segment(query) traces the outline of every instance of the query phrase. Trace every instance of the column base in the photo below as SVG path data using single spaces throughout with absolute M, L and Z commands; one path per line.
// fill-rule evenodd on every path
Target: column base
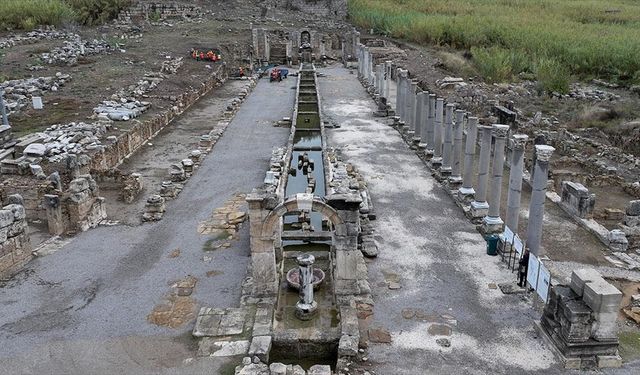
M 485 216 L 483 219 L 482 227 L 482 231 L 486 234 L 493 234 L 502 233 L 504 230 L 504 223 L 502 219 L 498 216 L 497 217 Z
M 472 201 L 470 207 L 470 213 L 472 218 L 475 219 L 479 219 L 484 217 L 488 215 L 489 206 L 488 202 L 484 201 L 485 202 Z
M 414 132 L 414 136 L 412 138 L 412 143 L 416 144 L 419 147 L 421 139 L 419 136 L 415 136 L 415 130 Z
M 433 156 L 430 161 L 430 167 L 435 170 L 439 170 L 441 168 L 442 164 L 442 157 L 439 157 Z
M 458 200 L 466 205 L 470 204 L 474 199 L 475 194 L 475 190 L 471 187 L 470 188 L 462 187 L 458 189 L 457 196 Z
M 436 180 L 440 182 L 446 181 L 451 174 L 451 167 L 447 167 L 441 166 L 438 170 L 435 175 Z
M 296 305 L 295 315 L 299 319 L 305 321 L 311 320 L 315 316 L 317 312 L 317 306 L 318 306 L 316 301 L 311 301 L 313 302 L 309 304 L 305 303 L 301 303 L 300 300 Z
M 462 182 L 462 177 L 460 176 L 450 176 L 448 179 L 448 183 L 451 188 L 453 189 L 457 189 L 461 186 Z

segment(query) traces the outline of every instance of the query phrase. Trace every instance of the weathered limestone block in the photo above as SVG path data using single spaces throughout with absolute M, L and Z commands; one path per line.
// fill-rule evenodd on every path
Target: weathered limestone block
M 190 158 L 186 159 L 183 159 L 181 162 L 183 168 L 186 174 L 191 175 L 189 174 L 193 173 L 194 163 Z
M 161 219 L 163 215 L 166 210 L 165 203 L 165 199 L 159 195 L 151 195 L 147 200 L 145 207 L 146 212 L 143 215 L 143 221 L 157 221 Z
M 178 194 L 178 190 L 175 184 L 171 181 L 163 181 L 161 185 L 160 192 L 160 196 L 167 198 L 175 198 Z
M 338 351 L 338 355 L 341 356 L 353 357 L 357 355 L 359 342 L 358 338 L 352 336 L 346 335 L 342 335 L 339 342 Z
M 618 229 L 614 229 L 609 232 L 608 237 L 609 243 L 609 247 L 614 251 L 626 252 L 628 248 L 629 241 L 626 237 L 626 235 L 623 231 Z
M 572 213 L 581 218 L 587 218 L 591 217 L 595 204 L 595 194 L 590 194 L 587 188 L 580 183 L 568 181 L 562 181 L 561 203 Z
M 25 210 L 23 206 L 18 204 L 10 204 L 0 209 L 0 278 L 5 278 L 20 270 L 32 257 L 31 251 L 32 249 L 28 232 Z
M 133 202 L 143 189 L 144 186 L 141 174 L 137 173 L 131 173 L 125 180 L 125 185 L 123 189 L 123 200 L 127 203 Z
M 287 375 L 287 366 L 281 363 L 272 363 L 269 367 L 269 369 L 271 373 L 270 375 Z
M 272 336 L 255 336 L 252 340 L 248 353 L 252 357 L 256 357 L 260 359 L 260 361 L 267 363 L 269 362 L 269 353 L 271 349 L 272 343 Z
M 174 164 L 172 165 L 171 165 L 169 173 L 171 177 L 171 181 L 176 182 L 180 182 L 185 181 L 187 177 L 185 171 L 181 165 Z
M 312 366 L 311 366 L 308 372 L 308 375 L 331 375 L 331 369 L 329 365 L 314 365 Z

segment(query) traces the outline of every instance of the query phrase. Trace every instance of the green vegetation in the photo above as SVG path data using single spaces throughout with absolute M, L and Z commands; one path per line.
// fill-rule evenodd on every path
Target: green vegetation
M 433 44 L 471 51 L 473 61 L 479 73 L 492 82 L 505 81 L 519 74 L 536 77 L 544 91 L 567 91 L 571 75 L 581 78 L 599 77 L 627 84 L 640 83 L 640 2 L 632 0 L 496 0 L 351 0 L 349 4 L 350 17 L 355 24 L 367 29 L 420 44 Z
M 82 24 L 91 25 L 102 23 L 116 17 L 121 10 L 130 5 L 131 0 L 0 0 L 0 27 L 4 28 L 30 30 L 40 25 L 54 25 L 58 26 L 69 22 L 76 21 Z

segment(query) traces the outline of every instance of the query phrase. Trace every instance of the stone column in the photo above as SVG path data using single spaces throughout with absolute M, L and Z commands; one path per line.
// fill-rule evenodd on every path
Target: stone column
M 546 197 L 546 191 L 548 179 L 549 165 L 550 159 L 555 148 L 547 145 L 535 145 L 536 155 L 536 160 L 534 178 L 532 185 L 532 192 L 529 209 L 529 216 L 527 228 L 526 245 L 532 254 L 539 258 L 542 254 L 542 250 L 540 246 L 542 237 L 542 231 L 544 211 L 544 205 Z
M 465 147 L 465 151 L 464 172 L 462 186 L 458 191 L 458 198 L 467 204 L 475 195 L 475 191 L 472 185 L 473 183 L 473 177 L 474 161 L 477 137 L 478 130 L 477 132 L 478 117 L 469 117 L 467 124 L 467 133 Z
M 524 152 L 528 136 L 523 134 L 516 134 L 511 138 L 512 146 L 509 184 L 509 188 L 507 202 L 506 225 L 514 233 L 518 233 L 519 216 L 521 197 L 522 182 L 524 166 Z
M 453 128 L 454 137 L 454 141 L 452 165 L 452 174 L 449 179 L 449 183 L 457 187 L 462 183 L 462 150 L 464 123 L 465 112 L 462 110 L 455 110 L 455 122 Z
M 439 169 L 442 164 L 443 160 L 442 130 L 443 124 L 444 98 L 437 98 L 436 103 L 435 113 L 434 134 L 434 150 L 433 157 L 431 161 L 432 168 Z
M 379 95 L 381 95 L 382 91 L 381 85 L 382 79 L 381 65 L 379 64 L 375 66 L 375 92 Z
M 501 198 L 502 180 L 504 168 L 504 159 L 506 139 L 509 129 L 509 125 L 501 125 L 495 124 L 492 131 L 495 142 L 491 183 L 491 192 L 489 212 L 483 221 L 484 226 L 483 228 L 485 233 L 498 233 L 503 231 L 504 222 L 500 216 Z
M 384 77 L 385 81 L 384 92 L 384 97 L 387 98 L 388 102 L 390 102 L 390 87 L 392 68 L 392 61 L 385 61 L 385 72 Z
M 310 254 L 302 254 L 297 257 L 297 262 L 299 266 L 299 282 L 300 286 L 299 293 L 299 300 L 296 304 L 296 316 L 301 320 L 309 320 L 314 316 L 317 309 L 317 303 L 314 299 L 313 280 L 313 268 L 312 266 L 315 260 L 314 256 Z
M 416 107 L 414 119 L 414 133 L 412 141 L 416 144 L 420 142 L 421 138 L 422 124 L 424 116 L 424 106 L 425 102 L 424 98 L 426 97 L 427 93 L 421 91 L 416 94 Z
M 488 213 L 489 205 L 486 199 L 488 183 L 492 138 L 492 126 L 479 126 L 479 131 L 481 134 L 481 142 L 479 163 L 478 170 L 478 177 L 477 188 L 475 196 L 475 200 L 471 203 L 471 216 L 475 219 L 485 217 Z
M 443 157 L 443 161 L 442 166 L 440 169 L 440 173 L 441 177 L 445 178 L 451 175 L 452 169 L 453 140 L 453 122 L 454 104 L 449 103 L 446 106 L 444 128 L 444 136 Z
M 44 204 L 46 211 L 48 228 L 50 235 L 62 235 L 65 230 L 65 226 L 60 199 L 58 195 L 48 194 L 44 194 Z
M 4 103 L 4 89 L 0 88 L 0 111 L 2 118 L 2 125 L 6 125 L 7 127 L 9 124 L 6 109 Z
M 416 93 L 417 83 L 412 80 L 407 80 L 407 91 L 406 114 L 406 118 L 404 127 L 404 131 L 411 136 L 413 133 L 415 113 L 416 103 Z
M 397 88 L 396 109 L 396 113 L 399 119 L 401 125 L 405 120 L 405 98 L 406 94 L 404 85 L 405 85 L 407 71 L 399 68 L 397 70 Z
M 435 128 L 436 94 L 429 94 L 428 97 L 427 115 L 426 132 L 426 147 L 425 154 L 429 157 L 433 157 L 435 146 L 435 136 L 434 132 Z
M 418 146 L 423 152 L 427 147 L 428 141 L 427 132 L 427 128 L 429 112 L 429 97 L 430 95 L 428 91 L 424 91 L 420 98 L 422 101 L 422 108 L 420 116 L 420 140 Z

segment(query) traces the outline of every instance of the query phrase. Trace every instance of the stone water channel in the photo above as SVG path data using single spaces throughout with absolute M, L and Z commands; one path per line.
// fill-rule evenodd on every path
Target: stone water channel
M 316 363 L 335 365 L 340 329 L 332 282 L 331 235 L 332 226 L 321 213 L 309 211 L 284 214 L 283 218 L 282 247 L 280 277 L 280 286 L 278 291 L 273 329 L 273 344 L 270 356 L 272 362 L 317 364 Z M 324 197 L 327 192 L 329 174 L 325 170 L 328 164 L 325 152 L 326 142 L 317 91 L 315 67 L 309 63 L 303 63 L 299 72 L 297 95 L 289 144 L 290 146 L 286 179 L 283 184 L 285 197 L 297 196 L 302 197 Z M 302 297 L 296 287 L 300 287 L 300 259 L 313 257 L 313 292 L 310 297 L 313 302 L 315 311 L 301 315 L 299 303 Z

